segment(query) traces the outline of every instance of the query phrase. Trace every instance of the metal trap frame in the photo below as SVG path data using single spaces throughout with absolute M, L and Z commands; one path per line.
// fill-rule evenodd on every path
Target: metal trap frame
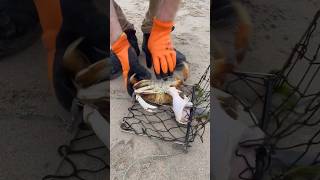
M 260 180 L 265 178 L 279 180 L 288 178 L 288 172 L 293 170 L 299 165 L 310 167 L 320 164 L 320 59 L 319 55 L 320 47 L 320 29 L 318 25 L 320 22 L 320 9 L 315 15 L 312 21 L 303 35 L 292 51 L 288 59 L 282 69 L 267 73 L 234 72 L 230 81 L 225 84 L 224 90 L 229 93 L 240 102 L 247 112 L 252 115 L 251 121 L 253 126 L 257 126 L 264 132 L 265 137 L 261 139 L 248 139 L 239 143 L 239 147 L 245 148 L 252 147 L 256 149 L 256 160 L 255 165 L 250 164 L 245 155 L 235 152 L 235 155 L 242 158 L 246 162 L 247 166 L 239 175 L 239 179 L 251 179 Z M 244 177 L 249 171 L 253 178 Z
M 172 110 L 169 106 L 161 106 L 153 112 L 148 112 L 143 109 L 139 103 L 135 101 L 133 105 L 128 109 L 129 113 L 126 117 L 124 117 L 120 127 L 125 132 L 133 133 L 139 135 L 146 136 L 150 138 L 155 138 L 164 141 L 172 142 L 183 145 L 186 151 L 189 146 L 190 148 L 190 143 L 194 142 L 195 138 L 198 136 L 203 143 L 203 135 L 205 131 L 205 125 L 209 122 L 210 114 L 210 66 L 208 66 L 204 73 L 196 84 L 191 86 L 192 85 L 185 86 L 183 90 L 186 95 L 190 98 L 193 105 L 187 117 L 189 120 L 187 124 L 183 125 L 176 122 L 174 114 Z

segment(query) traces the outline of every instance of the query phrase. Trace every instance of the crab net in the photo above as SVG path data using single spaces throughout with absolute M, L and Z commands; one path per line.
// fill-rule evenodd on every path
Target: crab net
M 62 180 L 60 179 L 68 180 L 77 179 L 81 180 L 88 179 L 100 179 L 104 178 L 109 175 L 110 169 L 110 158 L 106 155 L 109 154 L 109 150 L 105 144 L 99 138 L 91 127 L 86 123 L 84 117 L 83 119 L 84 111 L 83 113 L 84 106 L 79 99 L 75 98 L 73 101 L 71 109 L 72 120 L 66 122 L 66 127 L 70 134 L 71 139 L 67 142 L 58 147 L 57 151 L 60 158 L 61 159 L 55 171 L 43 177 L 42 180 Z M 102 100 L 95 103 L 97 111 L 109 122 L 106 109 L 110 102 Z
M 123 118 L 121 128 L 123 131 L 158 139 L 165 141 L 173 142 L 179 144 L 184 145 L 186 150 L 190 145 L 189 143 L 193 142 L 197 136 L 203 143 L 203 137 L 205 130 L 205 125 L 209 122 L 210 104 L 210 67 L 207 67 L 204 73 L 196 84 L 192 85 L 188 85 L 184 86 L 182 90 L 192 102 L 193 106 L 190 111 L 191 112 L 186 115 L 189 122 L 185 125 L 179 123 L 175 120 L 175 116 L 173 110 L 168 106 L 160 106 L 153 112 L 148 112 L 144 110 L 138 102 L 134 102 L 133 106 L 128 109 L 129 112 L 127 116 Z
M 256 149 L 256 160 L 255 165 L 249 164 L 246 155 L 234 153 L 246 162 L 247 166 L 239 175 L 239 179 L 291 179 L 292 175 L 298 172 L 300 167 L 312 169 L 320 164 L 320 68 L 320 59 L 319 55 L 320 47 L 320 29 L 318 23 L 320 23 L 320 11 L 318 11 L 300 40 L 293 49 L 288 59 L 282 69 L 273 71 L 268 74 L 260 73 L 238 72 L 234 72 L 230 81 L 227 82 L 224 89 L 240 102 L 244 108 L 251 116 L 251 121 L 253 126 L 258 126 L 265 134 L 264 138 L 256 139 L 248 139 L 239 143 L 239 147 L 245 148 L 252 147 Z M 249 171 L 252 176 L 250 178 L 242 176 Z
M 105 145 L 103 145 L 94 133 L 84 124 L 80 124 L 79 128 L 70 142 L 70 144 L 66 144 L 62 145 L 57 149 L 58 153 L 61 158 L 59 165 L 54 173 L 44 176 L 41 180 L 58 180 L 63 179 L 67 180 L 76 179 L 100 179 L 107 176 L 109 169 L 109 163 L 107 159 L 106 160 L 108 150 Z

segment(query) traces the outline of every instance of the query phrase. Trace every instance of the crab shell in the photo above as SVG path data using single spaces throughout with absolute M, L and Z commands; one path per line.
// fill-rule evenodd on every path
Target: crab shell
M 171 105 L 172 103 L 172 97 L 166 93 L 162 93 L 164 94 L 144 94 L 140 95 L 145 101 L 152 104 L 161 105 Z
M 180 90 L 183 83 L 181 80 L 177 79 L 174 81 L 170 81 L 160 82 L 149 80 L 145 80 L 137 81 L 137 80 L 133 75 L 130 79 L 131 84 L 133 84 L 133 88 L 136 95 L 140 96 L 143 100 L 149 103 L 159 105 L 172 105 L 172 96 L 167 93 L 167 92 L 170 87 L 174 87 L 179 90 Z
M 83 88 L 86 88 L 92 85 L 105 80 L 108 80 L 110 75 L 110 66 L 106 58 L 100 60 L 92 64 L 91 64 L 90 60 L 86 57 L 86 55 L 79 50 L 78 47 L 83 40 L 83 38 L 79 38 L 70 44 L 67 48 L 64 54 L 63 59 L 63 66 L 70 75 L 77 85 Z

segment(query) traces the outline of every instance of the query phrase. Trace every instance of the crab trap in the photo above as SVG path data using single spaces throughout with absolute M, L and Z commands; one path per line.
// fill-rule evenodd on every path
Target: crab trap
M 139 103 L 135 101 L 132 107 L 128 109 L 129 112 L 127 116 L 123 118 L 121 128 L 123 131 L 158 139 L 165 141 L 173 142 L 184 146 L 186 150 L 195 139 L 198 136 L 203 143 L 203 136 L 205 131 L 206 125 L 209 121 L 210 105 L 210 67 L 207 67 L 204 73 L 196 84 L 192 85 L 183 85 L 182 91 L 191 101 L 193 105 L 190 109 L 189 113 L 185 114 L 185 118 L 189 121 L 185 124 L 178 123 L 175 119 L 175 115 L 171 107 L 164 105 L 160 106 L 152 112 L 146 111 Z
M 264 137 L 257 139 L 248 139 L 239 143 L 239 148 L 255 148 L 256 156 L 255 165 L 248 163 L 247 157 L 242 154 L 235 154 L 243 159 L 247 166 L 239 175 L 239 179 L 254 179 L 258 180 L 263 179 L 284 179 L 288 180 L 298 178 L 300 174 L 308 174 L 308 179 L 320 179 L 319 173 L 320 157 L 320 56 L 320 30 L 319 26 L 320 20 L 320 11 L 318 11 L 302 37 L 293 49 L 288 59 L 282 69 L 271 72 L 267 74 L 260 73 L 238 72 L 234 72 L 230 81 L 225 84 L 224 90 L 229 93 L 242 104 L 244 108 L 251 116 L 252 125 L 260 128 L 264 133 Z M 252 176 L 243 176 L 248 173 Z

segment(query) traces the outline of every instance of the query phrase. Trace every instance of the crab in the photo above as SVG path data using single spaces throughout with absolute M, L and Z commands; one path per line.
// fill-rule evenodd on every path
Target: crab
M 133 89 L 135 98 L 140 105 L 145 110 L 149 112 L 153 112 L 160 106 L 166 105 L 171 106 L 174 112 L 175 116 L 177 122 L 181 124 L 187 124 L 188 120 L 186 118 L 189 112 L 192 105 L 189 98 L 185 95 L 184 96 L 182 90 L 183 85 L 183 81 L 179 79 L 175 79 L 174 81 L 148 80 L 143 80 L 137 81 L 134 74 L 130 79 L 130 84 L 132 84 Z

